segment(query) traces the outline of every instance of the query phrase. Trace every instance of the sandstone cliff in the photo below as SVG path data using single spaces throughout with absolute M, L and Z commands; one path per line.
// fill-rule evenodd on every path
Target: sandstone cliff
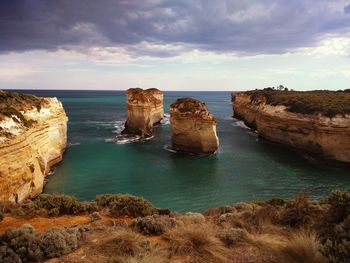
M 123 134 L 128 134 L 139 135 L 143 138 L 151 136 L 153 130 L 153 126 L 161 121 L 164 115 L 163 104 L 163 93 L 159 90 L 154 88 L 145 90 L 138 88 L 131 88 L 126 91 L 127 111 L 128 115 Z
M 294 109 L 290 110 L 290 108 L 284 105 L 279 105 L 275 101 L 274 105 L 267 103 L 267 98 L 263 96 L 254 97 L 250 94 L 246 92 L 244 93 L 238 93 L 233 95 L 233 101 L 234 117 L 241 119 L 250 127 L 257 130 L 262 137 L 275 142 L 283 144 L 318 155 L 326 159 L 344 162 L 350 162 L 350 115 L 345 113 L 332 116 L 317 112 L 311 114 L 299 113 Z M 303 107 L 297 100 L 296 104 L 301 108 Z M 316 97 L 311 94 L 311 98 Z M 327 96 L 323 99 L 327 100 Z
M 205 104 L 196 99 L 188 98 L 178 99 L 178 100 L 170 106 L 170 119 L 172 134 L 172 147 L 176 150 L 198 154 L 209 154 L 213 153 L 218 149 L 219 141 L 216 132 L 216 119 L 208 110 Z
M 24 199 L 41 193 L 44 183 L 44 179 L 53 165 L 61 161 L 63 153 L 67 143 L 67 117 L 61 103 L 55 98 L 41 98 L 29 95 L 0 91 L 0 200 L 20 201 Z

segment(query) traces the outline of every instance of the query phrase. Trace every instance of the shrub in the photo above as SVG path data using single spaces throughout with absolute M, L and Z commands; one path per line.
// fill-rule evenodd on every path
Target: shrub
M 330 220 L 335 223 L 339 223 L 345 220 L 350 214 L 350 192 L 335 191 L 330 194 L 326 201 L 329 205 L 330 203 L 329 220 Z
M 90 214 L 89 218 L 90 222 L 94 222 L 102 219 L 101 215 L 97 212 L 92 212 L 94 213 Z
M 280 217 L 280 222 L 285 225 L 288 225 L 292 227 L 299 227 L 308 224 L 312 222 L 313 218 L 319 216 L 319 212 L 318 207 L 312 204 L 309 200 L 306 194 L 299 194 L 293 199 L 287 202 L 285 209 L 282 210 Z
M 48 215 L 51 216 L 55 216 L 69 214 L 77 214 L 81 212 L 83 212 L 83 207 L 80 202 L 77 201 L 74 197 L 66 195 L 59 195 L 42 194 L 40 195 L 34 199 L 30 205 L 36 209 L 44 209 L 46 210 Z
M 236 244 L 245 240 L 247 233 L 247 231 L 243 229 L 239 228 L 228 228 L 230 229 L 225 229 L 220 231 L 218 234 L 219 239 L 224 242 L 227 246 L 231 246 Z
M 135 217 L 139 216 L 143 217 L 144 216 L 151 215 L 157 212 L 157 209 L 149 202 L 143 198 L 130 195 L 118 194 L 115 195 L 111 194 L 107 194 L 103 195 L 96 196 L 96 203 L 100 206 L 109 208 L 112 215 L 115 216 L 131 216 Z
M 0 256 L 1 262 L 24 262 L 37 262 L 46 259 L 63 255 L 69 253 L 77 248 L 77 241 L 80 236 L 79 230 L 75 229 L 56 228 L 48 230 L 46 233 L 35 233 L 32 227 L 26 226 L 14 230 L 10 229 L 0 236 L 0 242 L 3 246 L 0 250 Z M 10 261 L 11 259 L 15 261 Z
M 227 262 L 227 257 L 229 254 L 228 250 L 223 244 L 214 234 L 212 231 L 212 226 L 206 225 L 191 224 L 183 227 L 176 228 L 169 230 L 165 233 L 164 237 L 169 243 L 169 250 L 172 255 L 183 256 L 189 256 L 196 262 L 213 262 L 211 263 L 220 262 Z
M 8 246 L 0 245 L 0 262 L 5 263 L 22 263 L 22 261 L 20 257 L 10 248 Z
M 135 219 L 133 223 L 135 230 L 141 233 L 148 235 L 160 235 L 162 234 L 168 229 L 176 226 L 177 224 L 175 219 L 168 216 L 152 215 L 153 216 L 148 216 L 140 218 Z
M 40 241 L 42 245 L 42 250 L 45 258 L 49 258 L 58 257 L 69 253 L 76 249 L 78 245 L 78 240 L 80 237 L 80 231 L 76 228 L 53 228 L 48 230 L 45 234 L 41 235 Z
M 327 199 L 323 200 L 324 205 L 329 208 L 324 214 L 317 222 L 316 227 L 320 236 L 322 243 L 328 242 L 329 251 L 332 248 L 337 249 L 338 244 L 342 244 L 344 240 L 350 241 L 350 192 L 333 191 Z
M 327 239 L 325 243 L 320 246 L 320 249 L 323 255 L 327 257 L 329 263 L 348 263 L 350 258 L 350 241 L 345 239 L 337 240 L 333 240 Z
M 200 223 L 204 223 L 206 220 L 204 216 L 205 215 L 203 215 L 199 213 L 190 212 L 186 213 L 186 218 L 192 223 L 196 224 Z

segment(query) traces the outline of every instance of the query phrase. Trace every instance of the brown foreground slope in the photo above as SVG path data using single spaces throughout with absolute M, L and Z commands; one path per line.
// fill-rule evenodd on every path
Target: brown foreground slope
M 3 203 L 0 207 L 4 214 L 4 218 L 0 225 L 0 262 L 92 262 L 96 263 L 103 262 L 172 262 L 239 263 L 261 262 L 296 263 L 349 262 L 350 254 L 350 193 L 335 192 L 321 201 L 312 201 L 302 194 L 291 200 L 276 199 L 247 203 L 240 203 L 209 209 L 203 213 L 192 213 L 182 214 L 163 209 L 158 209 L 144 199 L 126 195 L 108 195 L 98 196 L 95 201 L 81 203 L 68 196 L 42 195 L 31 201 L 18 205 Z M 4 229 L 20 226 L 17 222 L 26 224 L 20 228 Z

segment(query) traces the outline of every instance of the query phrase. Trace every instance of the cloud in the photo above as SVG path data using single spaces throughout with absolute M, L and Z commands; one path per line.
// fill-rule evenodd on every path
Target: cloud
M 0 52 L 9 52 L 14 51 L 71 49 L 80 51 L 96 48 L 122 49 L 131 56 L 143 56 L 164 57 L 175 56 L 195 49 L 219 53 L 252 54 L 281 54 L 297 48 L 314 46 L 328 34 L 341 35 L 350 31 L 349 5 L 343 0 L 315 0 L 228 0 L 224 1 L 196 0 L 191 1 L 183 0 L 172 1 L 150 0 L 141 1 L 131 0 L 103 0 L 99 1 L 91 0 L 80 1 L 60 0 L 55 1 L 35 0 L 30 1 L 12 0 L 1 0 L 0 5 Z
M 350 4 L 348 4 L 348 5 L 344 7 L 344 12 L 346 13 L 350 13 Z

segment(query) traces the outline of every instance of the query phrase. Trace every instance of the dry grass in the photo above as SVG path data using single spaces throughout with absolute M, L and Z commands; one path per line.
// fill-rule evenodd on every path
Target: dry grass
M 167 256 L 164 252 L 159 250 L 157 250 L 150 252 L 146 252 L 142 254 L 136 256 L 132 256 L 120 257 L 111 258 L 108 263 L 165 263 L 170 262 Z
M 320 244 L 318 238 L 316 234 L 312 232 L 311 233 L 306 231 L 301 231 L 292 235 L 290 240 L 287 245 L 279 251 L 279 263 L 319 263 L 326 262 L 325 258 L 322 255 L 319 250 Z
M 208 224 L 193 224 L 171 230 L 170 230 L 164 235 L 164 239 L 169 242 L 169 251 L 172 256 L 187 256 L 188 258 L 187 262 L 196 262 L 200 263 L 205 262 L 209 263 L 224 262 L 228 262 L 228 257 L 230 252 L 218 238 L 216 237 L 212 226 Z
M 141 235 L 129 229 L 121 229 L 116 233 L 114 233 L 110 240 L 109 240 L 103 245 L 110 249 L 114 251 L 116 256 L 132 256 L 130 257 L 138 256 L 143 251 L 147 250 L 149 247 L 149 243 L 146 238 L 145 238 Z
M 254 246 L 258 248 L 263 252 L 270 254 L 272 259 L 270 263 L 321 263 L 326 262 L 325 258 L 322 255 L 319 250 L 320 246 L 319 240 L 317 236 L 314 232 L 310 232 L 306 230 L 299 230 L 298 232 L 290 235 L 275 235 L 271 234 L 255 235 L 248 235 L 247 242 Z
M 9 214 L 14 208 L 5 204 L 0 207 L 0 211 L 4 211 L 5 217 L 0 224 L 0 230 L 10 226 L 16 227 L 24 223 L 30 223 L 46 232 L 47 228 L 57 225 L 67 226 L 71 224 L 88 224 L 84 237 L 80 242 L 80 247 L 76 251 L 64 256 L 66 261 L 59 261 L 68 263 L 80 262 L 82 257 L 86 258 L 86 262 L 103 263 L 107 262 L 109 258 L 116 263 L 150 262 L 195 263 L 242 262 L 267 263 L 306 263 L 325 262 L 325 256 L 329 262 L 349 262 L 350 226 L 350 193 L 334 192 L 327 199 L 320 201 L 309 200 L 306 195 L 300 195 L 290 200 L 275 200 L 251 203 L 241 203 L 221 208 L 208 210 L 207 217 L 197 213 L 163 215 L 143 216 L 134 220 L 129 217 L 110 217 L 103 213 L 109 214 L 110 207 L 123 203 L 128 205 L 122 211 L 126 209 L 136 213 L 149 211 L 150 206 L 141 199 L 108 195 L 99 200 L 100 204 L 96 204 L 97 210 L 101 211 L 102 220 L 90 224 L 89 214 L 81 215 L 60 216 L 56 218 L 37 218 L 27 219 L 23 217 L 14 218 Z M 71 202 L 49 202 L 52 198 L 44 198 L 44 202 L 38 202 L 51 211 L 51 206 L 47 207 L 47 201 L 54 208 L 61 208 L 63 214 L 71 211 Z M 4 250 L 0 248 L 0 256 L 10 258 L 11 250 Z M 21 247 L 21 251 L 33 246 L 26 243 Z M 152 210 L 158 214 L 159 210 L 151 206 Z M 118 221 L 123 222 L 123 227 L 117 225 Z M 82 210 L 91 211 L 85 208 Z

